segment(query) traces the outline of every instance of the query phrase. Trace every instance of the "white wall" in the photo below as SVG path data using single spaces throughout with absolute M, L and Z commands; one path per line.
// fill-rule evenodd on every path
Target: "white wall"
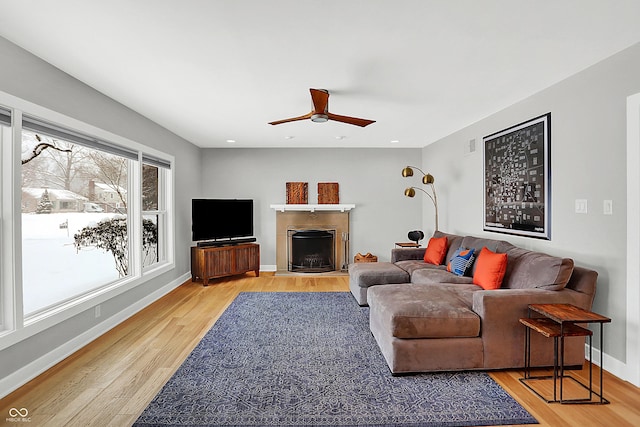
M 640 43 L 535 95 L 426 147 L 423 153 L 423 164 L 440 178 L 441 228 L 449 232 L 504 239 L 520 246 L 574 259 L 576 264 L 597 270 L 600 275 L 593 310 L 612 318 L 612 324 L 605 326 L 604 352 L 622 365 L 626 362 L 626 309 L 627 286 L 638 286 L 638 282 L 626 284 L 626 98 L 640 91 Z M 483 137 L 551 111 L 552 239 L 548 241 L 483 232 Z M 575 214 L 575 199 L 588 199 L 588 214 Z M 478 150 L 469 156 L 464 156 L 464 144 L 476 139 Z M 603 203 L 606 199 L 613 200 L 613 215 L 603 215 Z M 593 343 L 599 343 L 596 335 Z
M 406 241 L 408 231 L 422 228 L 420 195 L 415 199 L 406 198 L 402 193 L 409 182 L 420 186 L 419 179 L 410 180 L 401 176 L 401 169 L 409 164 L 420 166 L 421 149 L 276 149 L 205 149 L 202 156 L 203 197 L 236 198 L 253 198 L 255 206 L 255 234 L 261 246 L 261 265 L 276 265 L 276 213 L 269 205 L 286 203 L 286 182 L 309 182 L 309 203 L 317 203 L 317 182 L 339 182 L 340 203 L 352 203 L 356 205 L 350 216 L 350 244 L 351 260 L 357 252 L 364 254 L 370 252 L 378 256 L 380 261 L 388 261 L 395 242 Z M 433 232 L 433 221 L 431 217 L 426 223 L 425 235 Z
M 98 92 L 4 39 L 0 38 L 0 91 L 46 108 L 126 138 L 175 156 L 175 199 L 177 208 L 175 214 L 176 232 L 175 269 L 159 276 L 128 292 L 103 303 L 101 307 L 102 314 L 100 319 L 95 319 L 93 310 L 89 310 L 5 349 L 0 352 L 0 384 L 6 387 L 31 376 L 77 346 L 94 338 L 106 328 L 110 327 L 117 318 L 137 310 L 169 285 L 174 286 L 184 280 L 190 269 L 189 251 L 191 218 L 190 213 L 190 199 L 200 191 L 199 149 L 147 119 Z M 0 394 L 8 391 L 0 386 Z

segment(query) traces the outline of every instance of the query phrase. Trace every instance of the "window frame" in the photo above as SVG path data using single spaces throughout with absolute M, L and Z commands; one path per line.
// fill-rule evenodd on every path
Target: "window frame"
M 13 286 L 9 286 L 12 281 L 13 263 L 9 261 L 12 259 L 13 248 L 12 229 L 10 220 L 13 216 L 11 210 L 13 205 L 11 195 L 12 169 L 9 165 L 5 165 L 5 159 L 13 159 L 12 134 L 12 121 L 13 115 L 10 109 L 0 106 L 0 187 L 2 191 L 0 199 L 0 282 L 0 326 L 0 334 L 4 331 L 13 327 L 15 323 L 12 318 L 14 311 Z
M 100 304 L 138 287 L 152 279 L 175 268 L 174 248 L 168 246 L 166 262 L 143 273 L 137 253 L 139 248 L 141 232 L 141 198 L 140 161 L 142 153 L 149 153 L 173 166 L 174 160 L 173 156 L 129 139 L 33 103 L 0 91 L 0 105 L 7 107 L 12 113 L 11 141 L 2 145 L 0 152 L 0 185 L 3 194 L 0 200 L 2 244 L 0 248 L 0 318 L 0 350 L 7 348 L 23 340 L 95 307 Z M 29 117 L 35 117 L 67 129 L 72 129 L 84 135 L 93 135 L 99 140 L 136 152 L 139 167 L 132 167 L 134 178 L 129 180 L 131 202 L 134 207 L 133 212 L 129 212 L 131 245 L 129 251 L 131 272 L 129 276 L 25 319 L 22 308 L 23 304 L 21 213 L 21 161 L 20 163 L 23 113 Z M 170 170 L 167 186 L 167 245 L 173 245 L 175 229 L 173 209 L 175 210 L 173 169 Z
M 158 172 L 157 183 L 158 186 L 157 191 L 158 198 L 156 210 L 142 210 L 141 215 L 141 221 L 147 216 L 157 215 L 157 253 L 158 261 L 146 266 L 142 263 L 143 274 L 150 272 L 168 262 L 172 262 L 173 257 L 173 253 L 170 249 L 173 245 L 171 234 L 168 229 L 169 223 L 169 214 L 167 206 L 172 198 L 169 184 L 172 173 L 171 164 L 163 164 L 149 160 L 148 156 L 143 155 L 140 163 L 141 179 L 141 185 L 143 182 L 142 170 L 145 165 L 156 167 Z M 141 201 L 143 195 L 141 189 Z M 141 244 L 141 251 L 143 249 Z

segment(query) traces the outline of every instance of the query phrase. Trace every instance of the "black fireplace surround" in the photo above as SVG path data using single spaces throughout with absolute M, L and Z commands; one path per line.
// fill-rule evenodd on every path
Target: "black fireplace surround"
M 288 271 L 294 272 L 315 273 L 333 271 L 335 270 L 335 230 L 313 229 L 297 229 L 295 230 L 288 230 Z

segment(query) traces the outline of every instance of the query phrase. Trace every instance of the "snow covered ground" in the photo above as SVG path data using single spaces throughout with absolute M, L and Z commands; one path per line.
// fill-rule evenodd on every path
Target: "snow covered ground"
M 73 243 L 73 237 L 76 232 L 90 224 L 115 215 L 107 213 L 54 213 L 50 214 L 22 214 L 23 273 L 24 313 L 29 314 L 97 288 L 119 278 L 113 255 L 100 249 L 88 248 L 77 251 Z M 68 229 L 59 227 L 68 220 Z

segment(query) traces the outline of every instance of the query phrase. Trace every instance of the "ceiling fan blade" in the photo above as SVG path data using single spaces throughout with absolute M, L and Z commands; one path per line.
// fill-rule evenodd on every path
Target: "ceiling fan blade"
M 296 121 L 308 119 L 313 115 L 313 111 L 309 113 L 302 116 L 291 118 L 281 120 L 270 122 L 267 124 L 275 125 Z
M 323 114 L 327 112 L 328 107 L 328 103 L 329 93 L 324 90 L 314 89 L 310 89 L 310 91 L 315 112 L 319 114 Z
M 362 127 L 364 127 L 370 124 L 375 123 L 375 120 L 371 120 L 338 115 L 330 113 L 326 113 L 329 119 L 329 120 L 333 120 Z

